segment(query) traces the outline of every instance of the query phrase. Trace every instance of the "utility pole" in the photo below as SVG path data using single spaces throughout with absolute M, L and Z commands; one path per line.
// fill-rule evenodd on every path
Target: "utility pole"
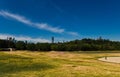
M 52 37 L 52 43 L 54 43 L 54 37 Z
M 102 37 L 101 36 L 97 39 L 102 40 Z

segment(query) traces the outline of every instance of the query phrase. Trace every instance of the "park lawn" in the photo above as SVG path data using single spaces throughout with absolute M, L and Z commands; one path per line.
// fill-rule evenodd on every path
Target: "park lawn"
M 49 52 L 40 52 L 22 51 L 16 51 L 12 52 L 0 52 L 0 77 L 120 77 L 120 64 L 114 63 L 110 63 L 99 61 L 98 62 L 98 58 L 106 56 L 120 56 L 120 53 L 89 53 L 65 52 L 53 52 L 55 51 Z

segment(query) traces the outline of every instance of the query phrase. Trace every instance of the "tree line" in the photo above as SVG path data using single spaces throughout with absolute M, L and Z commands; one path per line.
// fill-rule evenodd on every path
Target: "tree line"
M 99 51 L 114 50 L 120 50 L 120 42 L 118 41 L 111 41 L 107 39 L 101 39 L 103 38 L 95 39 L 86 38 L 79 40 L 75 40 L 67 42 L 50 43 L 39 43 L 41 42 L 36 43 L 32 43 L 25 41 L 17 41 L 13 38 L 8 38 L 10 39 L 4 40 L 0 39 L 0 50 L 2 50 L 2 48 L 15 48 L 17 50 L 23 50 L 38 51 Z

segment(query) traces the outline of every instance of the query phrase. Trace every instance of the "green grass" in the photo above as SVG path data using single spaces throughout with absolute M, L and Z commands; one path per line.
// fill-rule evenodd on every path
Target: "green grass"
M 120 64 L 114 63 L 110 63 L 99 61 L 98 62 L 98 58 L 106 56 L 120 56 L 120 53 L 79 53 L 73 52 L 75 53 L 69 52 L 34 52 L 20 51 L 16 51 L 14 52 L 0 52 L 0 77 L 120 77 Z

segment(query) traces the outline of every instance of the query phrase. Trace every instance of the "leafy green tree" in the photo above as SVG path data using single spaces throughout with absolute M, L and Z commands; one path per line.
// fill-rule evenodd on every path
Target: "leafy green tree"
M 37 43 L 36 46 L 36 50 L 41 51 L 51 51 L 51 44 L 47 43 Z
M 64 44 L 53 44 L 51 47 L 52 50 L 59 51 L 65 51 L 66 49 L 66 45 Z
M 36 47 L 34 43 L 27 43 L 26 48 L 27 50 L 34 51 L 36 50 Z
M 26 43 L 23 41 L 17 41 L 15 45 L 16 49 L 19 50 L 25 50 L 26 48 Z

